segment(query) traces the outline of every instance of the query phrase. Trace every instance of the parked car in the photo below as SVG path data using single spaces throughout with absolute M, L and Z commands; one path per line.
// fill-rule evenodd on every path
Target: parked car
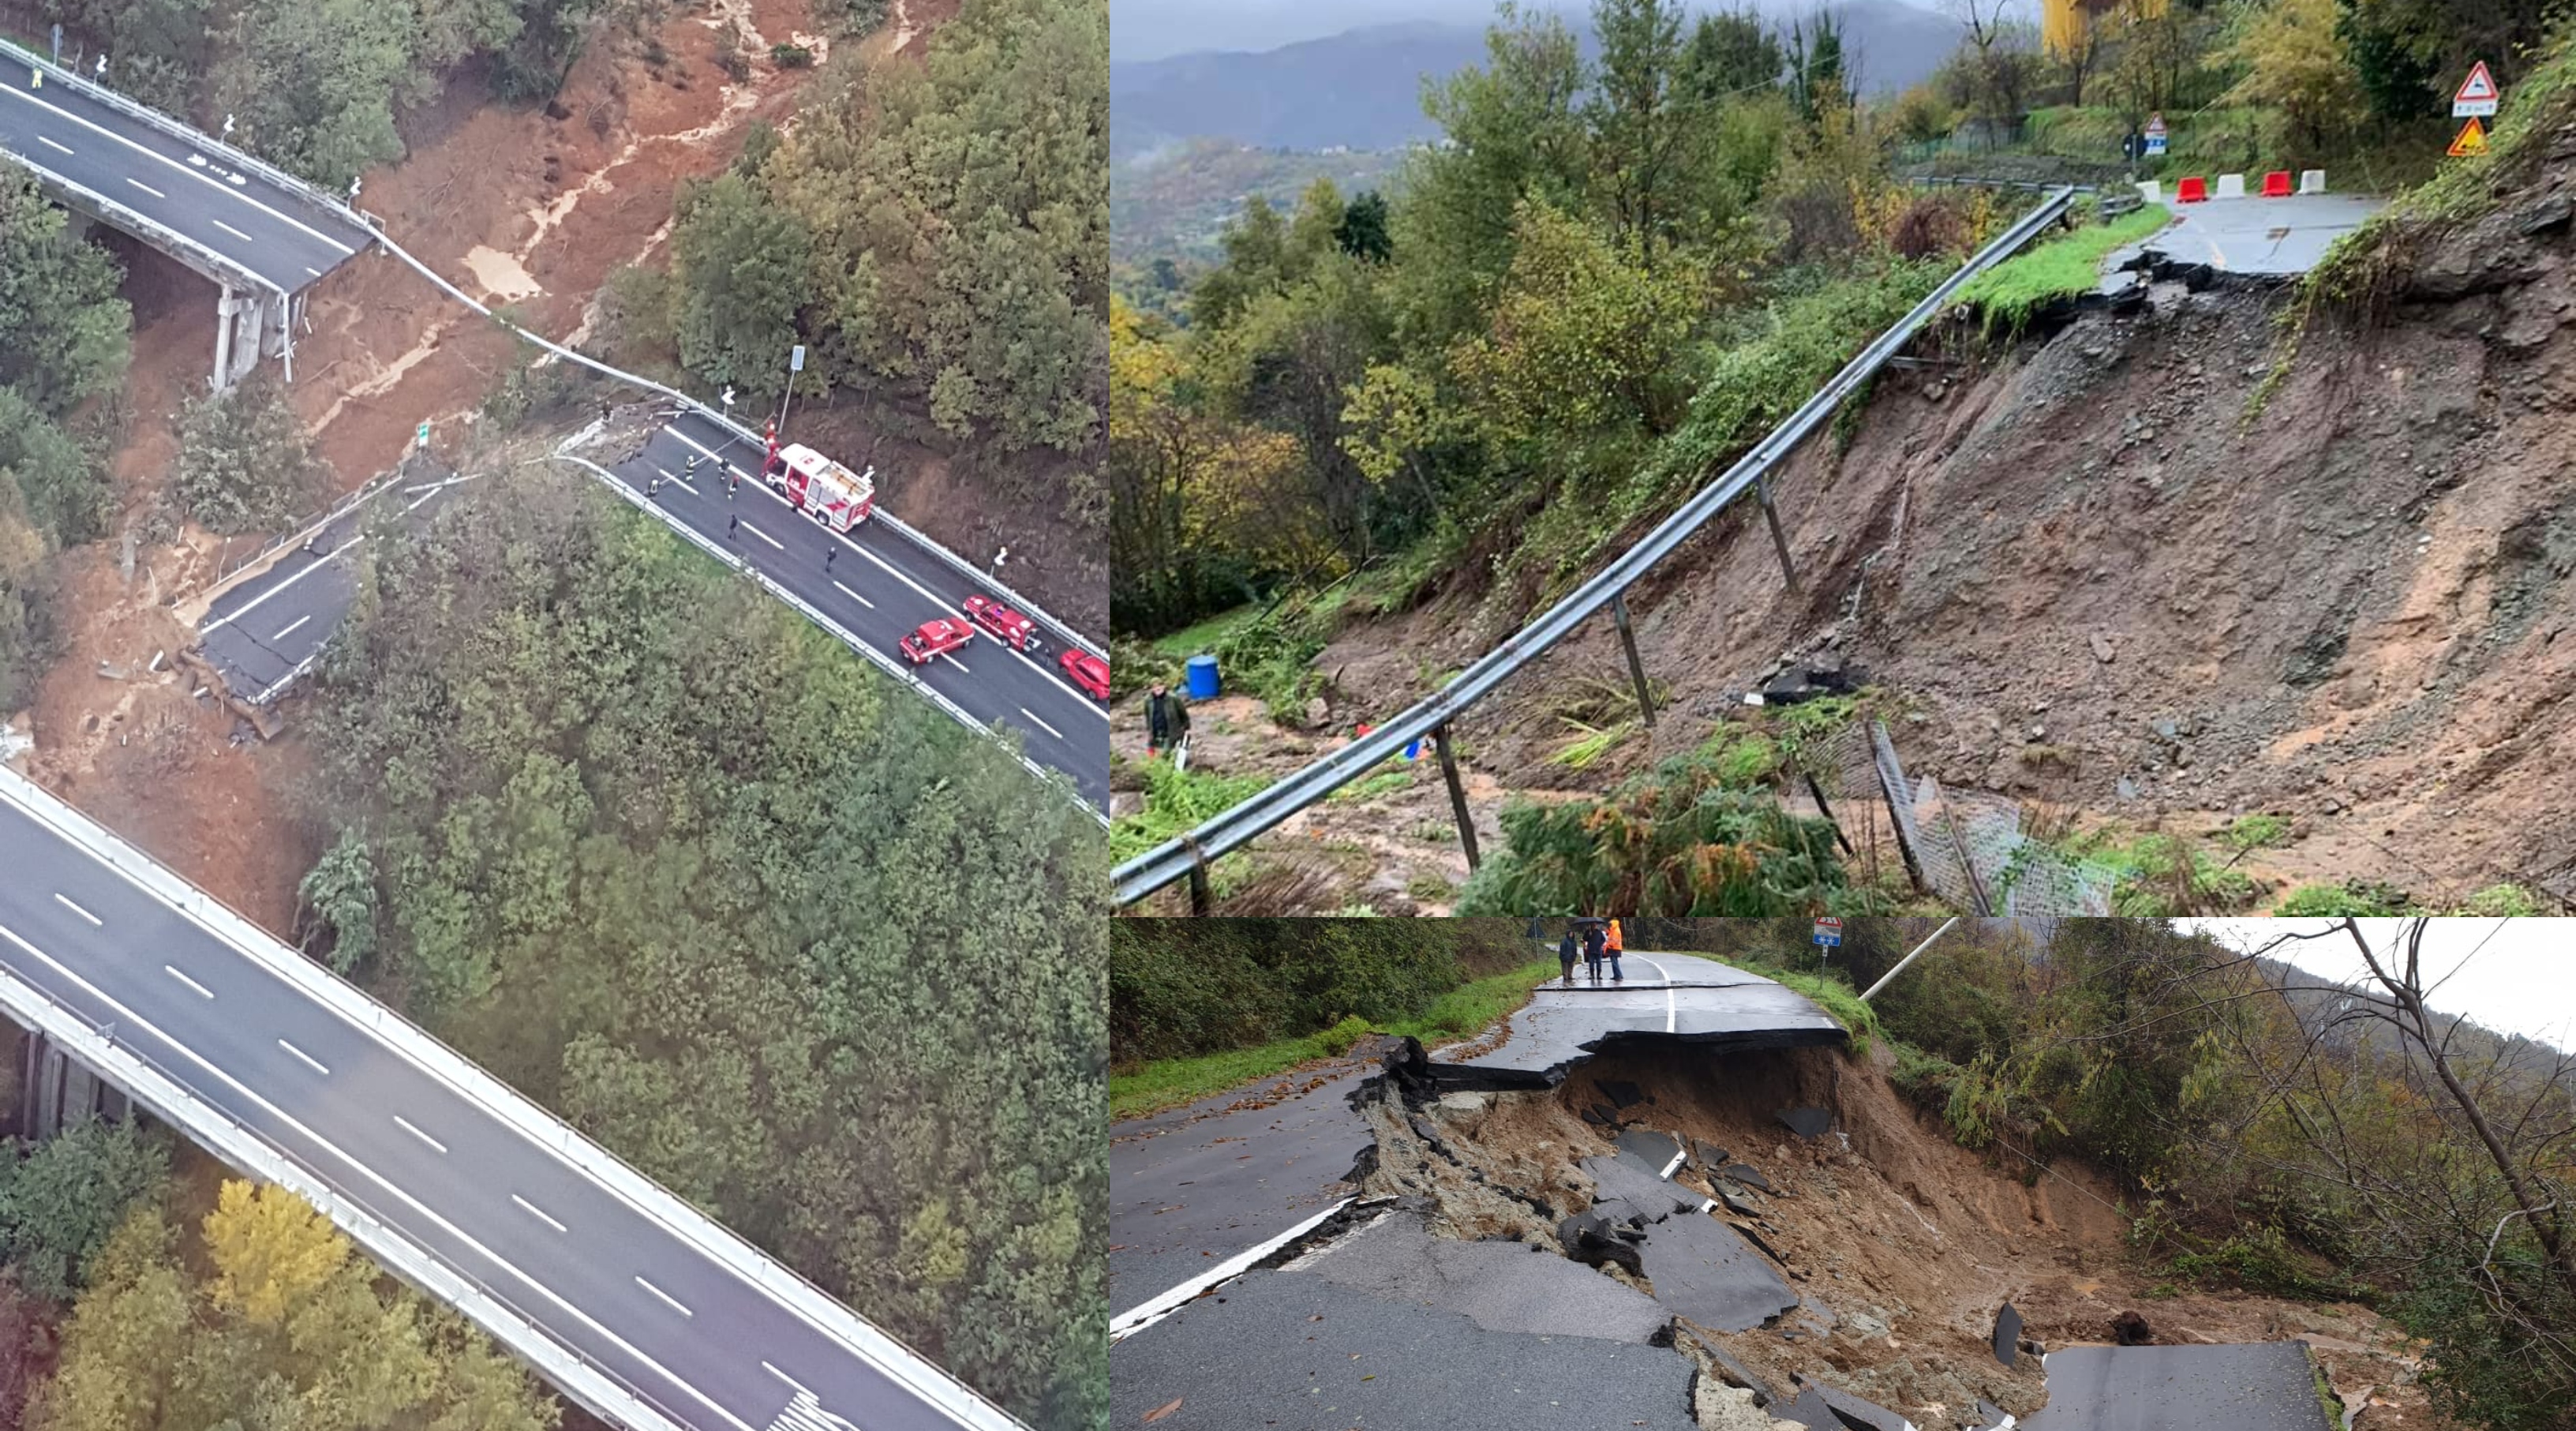
M 914 632 L 902 638 L 898 643 L 899 654 L 916 665 L 925 664 L 936 657 L 967 645 L 974 637 L 974 628 L 961 619 L 945 617 L 926 621 Z
M 1110 697 L 1110 676 L 1108 664 L 1099 657 L 1079 649 L 1067 649 L 1059 658 L 1059 666 L 1073 683 L 1096 699 L 1106 702 Z
M 1034 622 L 1024 614 L 980 594 L 965 597 L 963 605 L 969 616 L 989 633 L 1018 650 L 1030 650 L 1036 645 L 1036 630 Z

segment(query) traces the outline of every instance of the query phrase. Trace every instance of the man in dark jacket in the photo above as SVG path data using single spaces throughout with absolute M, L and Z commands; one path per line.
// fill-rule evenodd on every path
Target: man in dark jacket
M 1189 725 L 1187 706 L 1179 695 L 1159 681 L 1151 686 L 1146 709 L 1149 727 L 1149 757 L 1186 739 Z
M 1572 981 L 1572 971 L 1578 956 L 1580 942 L 1571 923 L 1559 946 L 1562 984 L 1570 988 Z
M 1598 922 L 1589 922 L 1584 926 L 1583 945 L 1590 980 L 1597 984 L 1601 978 L 1601 968 L 1605 945 L 1604 926 Z

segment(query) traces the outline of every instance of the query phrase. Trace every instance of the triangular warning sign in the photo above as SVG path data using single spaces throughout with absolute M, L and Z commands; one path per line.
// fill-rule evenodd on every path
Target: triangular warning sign
M 2452 157 L 2463 157 L 2483 153 L 2487 147 L 2485 130 L 2476 117 L 2471 117 L 2446 152 Z
M 2482 60 L 2473 63 L 2472 69 L 2455 95 L 2455 102 L 2475 102 L 2496 100 L 2500 97 L 2500 92 L 2487 66 Z

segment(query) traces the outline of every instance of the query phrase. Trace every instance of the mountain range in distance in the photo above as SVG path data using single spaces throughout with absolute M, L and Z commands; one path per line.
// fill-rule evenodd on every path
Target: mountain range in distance
M 1397 149 L 1440 136 L 1421 106 L 1423 80 L 1485 62 L 1485 21 L 1417 19 L 1362 27 L 1258 50 L 1202 49 L 1142 59 L 1112 59 L 1112 159 L 1131 162 L 1196 138 L 1224 138 L 1258 148 L 1310 151 Z M 1844 28 L 1847 55 L 1864 94 L 1893 93 L 1925 78 L 1955 49 L 1962 31 L 1956 21 L 1898 0 L 1845 0 L 1829 6 Z M 1116 0 L 1112 30 L 1121 51 L 1133 54 L 1151 47 L 1138 31 L 1171 29 L 1161 18 L 1169 0 Z M 1246 33 L 1260 33 L 1261 7 L 1249 7 Z M 1314 0 L 1316 12 L 1331 16 L 1335 0 Z M 1582 14 L 1569 14 L 1580 34 L 1589 28 Z M 1204 15 L 1204 0 L 1187 7 Z

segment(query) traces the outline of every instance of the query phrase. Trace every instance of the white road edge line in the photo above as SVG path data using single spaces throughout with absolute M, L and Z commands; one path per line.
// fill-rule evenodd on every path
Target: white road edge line
M 251 235 L 219 219 L 212 221 L 216 227 L 220 228 L 246 242 L 258 242 Z
M 407 1120 L 402 1115 L 396 1114 L 392 1119 L 407 1131 L 443 1155 L 449 1151 L 446 1145 Z
M 1677 1011 L 1672 983 L 1669 975 L 1660 964 L 1641 955 L 1630 955 L 1638 958 L 1649 966 L 1655 968 L 1659 977 L 1665 982 L 1667 995 L 1667 1034 L 1675 1033 L 1677 1029 Z
M 742 529 L 767 542 L 775 549 L 783 551 L 783 544 L 749 522 L 741 522 Z
M 40 142 L 60 152 L 68 155 L 76 152 L 49 137 L 40 135 L 36 137 Z
M 166 199 L 167 195 L 163 192 L 128 176 L 126 182 L 157 199 Z
M 102 927 L 102 921 L 96 916 L 61 893 L 57 892 L 52 896 L 56 901 L 88 922 L 94 927 Z
M 357 250 L 195 169 L 190 166 L 14 86 L 4 86 L 0 91 L 29 101 L 103 136 L 114 140 L 236 198 L 336 249 L 345 256 L 353 256 Z
M 774 1365 L 763 1359 L 761 1365 L 774 1376 L 797 1391 L 811 1395 L 810 1390 Z
M 844 584 L 834 580 L 832 584 L 841 591 L 868 609 L 875 609 L 874 603 L 869 600 Z
M 311 620 L 311 615 L 308 613 L 274 635 L 273 640 L 282 641 Z
M 963 663 L 958 661 L 950 654 L 942 652 L 939 657 L 964 673 L 971 674 L 970 670 Z
M 686 1306 L 639 1275 L 633 1277 L 635 1283 L 685 1316 L 694 1318 L 694 1313 Z
M 1355 1199 L 1346 1197 L 1278 1235 L 1111 1319 L 1111 1338 L 1113 1343 L 1144 1329 L 1206 1291 L 1243 1273 L 1270 1255 L 1349 1206 Z
M 1062 732 L 1024 707 L 1019 707 L 1022 714 L 1039 727 L 1059 740 L 1065 740 Z
M 164 966 L 166 972 L 208 1000 L 212 1000 L 216 997 L 211 990 L 166 962 Z
M 551 1289 L 497 1254 L 391 1181 L 334 1144 L 185 1045 L 138 1016 L 135 1011 L 1 924 L 0 937 L 28 952 L 117 1013 L 120 1019 L 146 1031 L 318 1147 L 326 1150 L 492 1264 L 503 1269 L 589 1327 L 620 1350 L 694 1398 L 741 1431 L 754 1428 Z M 116 871 L 149 897 L 159 898 L 122 870 Z M 219 1116 L 231 1117 L 221 1109 L 213 1110 Z M 229 943 L 207 931 L 219 943 Z M 74 847 L 89 851 L 74 840 Z M 546 1145 L 527 1140 L 541 1149 Z
M 306 566 L 281 583 L 256 597 L 237 610 L 208 622 L 200 627 L 200 635 L 208 635 L 225 624 L 238 620 L 263 603 L 362 543 L 367 538 L 360 536 L 352 539 L 326 556 Z
M 510 1199 L 524 1210 L 551 1226 L 559 1233 L 568 1233 L 568 1228 L 562 1223 L 514 1192 Z
M 321 1074 L 328 1076 L 329 1069 L 311 1056 L 281 1037 L 276 1040 L 277 1045 Z

